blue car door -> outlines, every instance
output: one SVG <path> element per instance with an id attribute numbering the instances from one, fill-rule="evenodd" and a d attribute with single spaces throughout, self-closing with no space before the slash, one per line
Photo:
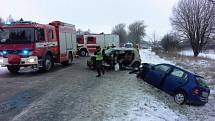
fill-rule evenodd
<path id="1" fill-rule="evenodd" d="M 167 75 L 167 76 L 164 80 L 163 84 L 161 85 L 161 89 L 166 92 L 170 94 L 174 92 L 175 90 L 176 89 L 182 86 L 187 82 L 188 78 L 188 76 L 186 72 L 180 69 L 176 68 L 174 68 L 171 73 Z"/>
<path id="2" fill-rule="evenodd" d="M 149 71 L 148 73 L 147 71 L 146 78 L 147 82 L 156 87 L 160 88 L 160 85 L 162 81 L 165 77 L 166 75 L 169 71 L 171 67 L 169 65 L 159 64 L 160 65 L 156 65 L 152 67 Z"/>

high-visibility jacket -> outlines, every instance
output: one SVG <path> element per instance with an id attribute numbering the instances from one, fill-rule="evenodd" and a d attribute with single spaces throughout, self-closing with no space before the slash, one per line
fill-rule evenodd
<path id="1" fill-rule="evenodd" d="M 100 49 L 100 51 L 97 51 L 96 56 L 96 60 L 103 60 L 103 56 L 102 51 L 104 50 Z"/>

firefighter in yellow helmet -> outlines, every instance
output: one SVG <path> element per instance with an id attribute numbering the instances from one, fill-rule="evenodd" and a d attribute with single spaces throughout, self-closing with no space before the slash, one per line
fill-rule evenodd
<path id="1" fill-rule="evenodd" d="M 101 70 L 103 75 L 104 75 L 104 69 L 102 65 L 103 59 L 103 53 L 104 53 L 103 49 L 99 46 L 96 47 L 96 52 L 93 54 L 96 55 L 96 69 L 98 74 L 97 77 L 100 77 L 101 75 Z"/>

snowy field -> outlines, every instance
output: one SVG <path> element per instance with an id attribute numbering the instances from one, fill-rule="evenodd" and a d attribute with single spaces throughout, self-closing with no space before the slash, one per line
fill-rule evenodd
<path id="1" fill-rule="evenodd" d="M 173 64 L 175 63 L 162 59 L 157 55 L 149 49 L 143 49 L 145 50 L 140 50 L 140 54 L 142 63 L 148 63 L 157 64 L 164 63 Z"/>
<path id="2" fill-rule="evenodd" d="M 200 57 L 206 58 L 213 59 L 215 60 L 215 50 L 208 50 L 206 51 L 205 51 L 199 54 L 199 58 Z M 193 51 L 191 50 L 184 50 L 178 53 L 181 55 L 189 56 L 193 56 Z"/>

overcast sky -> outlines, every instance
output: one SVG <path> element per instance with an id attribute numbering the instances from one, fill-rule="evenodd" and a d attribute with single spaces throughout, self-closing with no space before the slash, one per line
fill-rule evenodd
<path id="1" fill-rule="evenodd" d="M 10 13 L 13 18 L 17 19 L 24 18 L 24 20 L 29 20 L 34 21 L 40 23 L 48 23 L 54 20 L 58 20 L 76 25 L 76 28 L 80 28 L 84 30 L 90 29 L 93 32 L 101 33 L 100 32 L 110 33 L 114 25 L 121 23 L 129 24 L 135 21 L 140 20 L 144 20 L 146 27 L 147 25 L 146 31 L 149 37 L 155 31 L 159 36 L 163 36 L 163 35 L 171 30 L 171 25 L 169 19 L 171 15 L 172 9 L 176 4 L 178 0 L 1 0 L 0 16 L 6 19 Z"/>

